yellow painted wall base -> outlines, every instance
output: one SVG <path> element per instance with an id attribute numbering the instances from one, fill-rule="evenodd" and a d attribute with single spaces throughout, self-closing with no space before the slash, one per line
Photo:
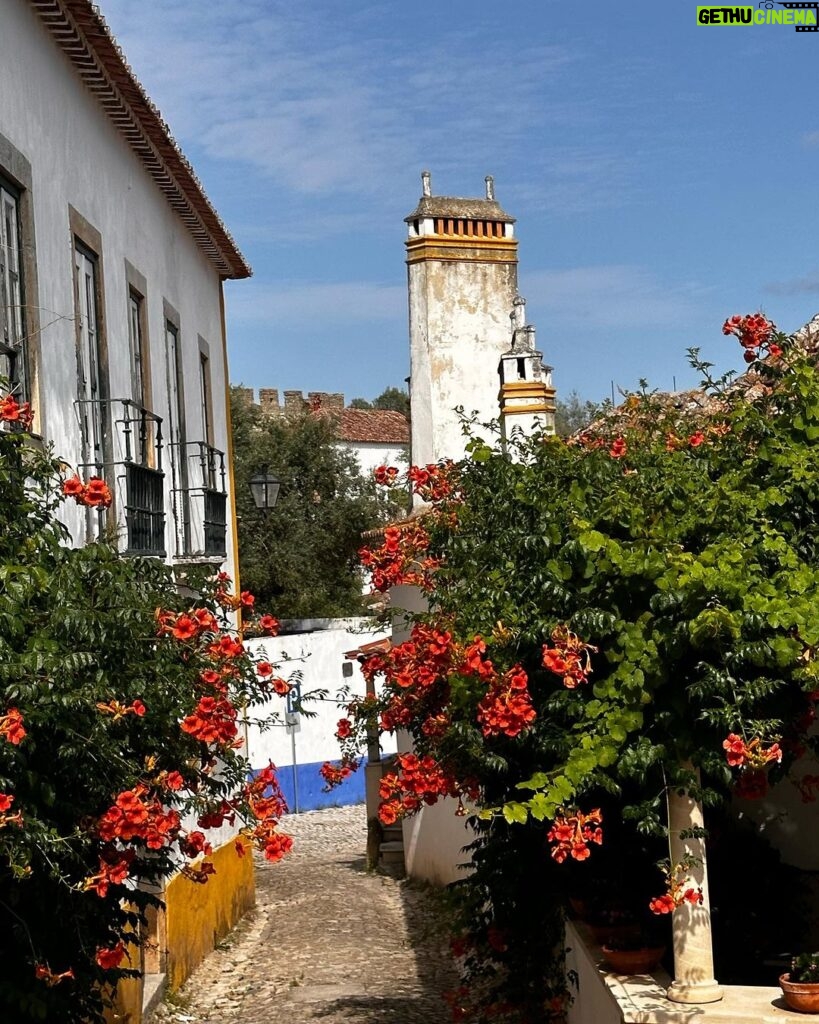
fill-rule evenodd
<path id="1" fill-rule="evenodd" d="M 255 903 L 255 880 L 252 854 L 249 848 L 244 857 L 239 857 L 232 841 L 217 849 L 210 857 L 216 872 L 205 884 L 198 884 L 180 875 L 172 879 L 166 889 L 167 980 L 170 991 L 178 989 L 194 969 Z"/>
<path id="2" fill-rule="evenodd" d="M 142 1016 L 143 990 L 143 977 L 122 979 L 117 986 L 113 1008 L 106 1010 L 104 1019 L 110 1024 L 141 1024 Z"/>

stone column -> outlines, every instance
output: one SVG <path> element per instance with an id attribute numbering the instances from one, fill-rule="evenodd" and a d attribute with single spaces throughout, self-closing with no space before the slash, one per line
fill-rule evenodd
<path id="1" fill-rule="evenodd" d="M 690 868 L 691 885 L 702 888 L 703 900 L 701 904 L 684 903 L 673 912 L 672 927 L 673 931 L 674 979 L 667 992 L 668 998 L 672 1001 L 691 1004 L 716 1002 L 723 998 L 723 991 L 714 977 L 714 971 L 705 841 L 700 838 L 683 838 L 681 834 L 692 829 L 702 829 L 704 823 L 702 806 L 687 793 L 670 790 L 667 797 L 671 863 L 678 864 L 687 856 L 698 862 Z"/>

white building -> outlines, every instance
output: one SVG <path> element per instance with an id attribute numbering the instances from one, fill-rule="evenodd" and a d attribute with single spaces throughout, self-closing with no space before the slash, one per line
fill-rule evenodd
<path id="1" fill-rule="evenodd" d="M 336 788 L 328 792 L 319 770 L 324 762 L 339 763 L 339 745 L 336 735 L 339 720 L 348 716 L 347 707 L 351 700 L 365 697 L 367 686 L 354 652 L 363 647 L 370 648 L 386 641 L 388 632 L 374 619 L 361 617 L 344 619 L 290 620 L 282 622 L 282 633 L 278 637 L 249 640 L 248 645 L 255 655 L 280 666 L 281 675 L 294 687 L 287 699 L 287 711 L 283 716 L 280 698 L 271 699 L 270 708 L 255 709 L 259 719 L 264 720 L 267 712 L 278 713 L 282 719 L 272 726 L 259 727 L 255 720 L 250 723 L 248 738 L 248 756 L 255 773 L 271 761 L 278 767 L 278 780 L 291 812 L 309 811 L 323 807 L 363 803 L 365 796 L 366 761 Z M 394 738 L 383 737 L 382 755 L 395 752 Z M 297 712 L 295 698 L 304 696 L 307 716 Z"/>
<path id="2" fill-rule="evenodd" d="M 10 378 L 14 392 L 34 406 L 34 428 L 81 477 L 103 476 L 114 496 L 107 513 L 72 511 L 68 523 L 76 543 L 116 532 L 122 551 L 162 556 L 172 562 L 205 559 L 233 568 L 234 542 L 227 525 L 230 506 L 229 429 L 225 396 L 227 379 L 222 284 L 225 279 L 247 277 L 251 272 L 158 113 L 134 76 L 100 14 L 88 0 L 6 0 L 0 34 L 0 282 L 0 374 Z"/>
<path id="3" fill-rule="evenodd" d="M 249 268 L 158 113 L 137 80 L 91 0 L 4 0 L 0 25 L 0 373 L 20 401 L 30 401 L 34 411 L 33 429 L 80 478 L 103 477 L 114 496 L 110 509 L 102 512 L 71 505 L 64 514 L 75 544 L 114 536 L 122 552 L 162 557 L 181 571 L 194 560 L 237 573 L 233 521 L 223 281 L 250 276 Z M 166 973 L 175 987 L 254 900 L 253 866 L 239 861 L 230 842 L 213 853 L 218 875 L 207 893 L 176 876 L 165 886 L 165 915 L 156 915 L 144 951 L 144 968 L 157 986 Z M 143 1001 L 142 979 L 132 978 L 118 986 L 119 1009 L 137 1024 Z"/>
<path id="4" fill-rule="evenodd" d="M 506 214 L 495 199 L 493 178 L 487 176 L 485 198 L 433 197 L 429 172 L 422 173 L 422 195 L 415 210 L 406 218 L 411 372 L 410 385 L 413 465 L 465 456 L 465 441 L 458 406 L 468 415 L 476 412 L 478 423 L 499 420 L 503 439 L 515 432 L 554 431 L 554 396 L 550 370 L 535 347 L 535 329 L 525 323 L 525 302 L 518 294 L 517 270 L 518 260 L 513 218 Z M 462 817 L 455 816 L 456 802 L 446 798 L 402 822 L 406 869 L 410 875 L 440 885 L 461 878 L 462 847 L 470 840 Z M 396 611 L 392 641 L 400 643 L 410 635 L 400 609 L 412 613 L 426 611 L 426 600 L 416 587 L 400 586 L 391 590 L 390 603 Z M 402 750 L 411 745 L 409 735 L 401 734 L 398 741 Z"/>
<path id="5" fill-rule="evenodd" d="M 307 414 L 326 416 L 334 423 L 338 446 L 354 455 L 363 476 L 371 476 L 376 468 L 383 465 L 404 468 L 409 456 L 410 436 L 410 425 L 406 417 L 397 411 L 373 409 L 362 410 L 345 407 L 343 393 L 308 392 L 306 399 L 299 390 L 287 390 L 283 392 L 284 403 L 280 405 L 278 388 L 259 388 L 259 406 L 265 414 L 276 417 L 295 416 Z M 253 403 L 254 393 L 252 388 L 240 389 L 246 401 Z"/>

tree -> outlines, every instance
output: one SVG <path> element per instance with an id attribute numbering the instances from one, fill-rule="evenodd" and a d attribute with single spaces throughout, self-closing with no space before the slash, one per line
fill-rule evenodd
<path id="1" fill-rule="evenodd" d="M 601 405 L 581 398 L 576 390 L 573 390 L 565 400 L 558 397 L 555 404 L 555 431 L 559 436 L 564 437 L 571 435 L 588 426 L 601 415 L 602 409 Z"/>
<path id="2" fill-rule="evenodd" d="M 410 401 L 408 393 L 402 389 L 393 386 L 387 388 L 371 402 L 361 398 L 354 398 L 350 404 L 350 408 L 366 410 L 370 409 L 396 411 L 408 418 L 410 417 Z"/>
<path id="3" fill-rule="evenodd" d="M 270 417 L 246 402 L 234 388 L 231 395 L 241 580 L 262 602 L 274 602 L 278 616 L 296 618 L 354 615 L 363 613 L 362 578 L 357 556 L 363 534 L 394 514 L 399 506 L 378 496 L 373 480 L 362 477 L 353 455 L 336 445 L 334 417 L 307 413 L 292 417 Z M 277 505 L 269 511 L 257 510 L 250 492 L 249 479 L 266 466 L 281 482 Z"/>
<path id="4" fill-rule="evenodd" d="M 410 417 L 410 401 L 408 393 L 402 389 L 394 387 L 388 387 L 378 396 L 373 400 L 373 408 L 382 410 L 395 411 L 400 413 L 408 418 Z"/>

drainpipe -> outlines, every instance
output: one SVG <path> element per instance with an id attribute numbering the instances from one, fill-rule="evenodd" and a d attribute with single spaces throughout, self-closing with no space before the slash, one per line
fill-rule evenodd
<path id="1" fill-rule="evenodd" d="M 693 859 L 690 875 L 693 886 L 702 888 L 703 900 L 699 904 L 684 903 L 674 910 L 672 924 L 674 964 L 674 980 L 667 991 L 668 998 L 674 1002 L 694 1004 L 715 1002 L 723 999 L 723 991 L 714 977 L 713 950 L 711 932 L 710 903 L 707 876 L 705 840 L 686 835 L 692 829 L 702 830 L 704 822 L 702 805 L 685 791 L 670 789 L 667 796 L 671 864 L 678 864 L 687 857 Z M 699 771 L 686 763 L 684 768 L 694 773 L 699 784 Z"/>

